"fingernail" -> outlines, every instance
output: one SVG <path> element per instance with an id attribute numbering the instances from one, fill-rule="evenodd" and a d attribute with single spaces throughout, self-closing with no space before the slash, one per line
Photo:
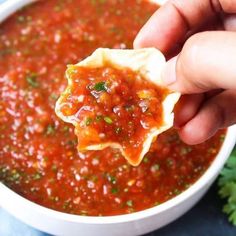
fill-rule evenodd
<path id="1" fill-rule="evenodd" d="M 177 78 L 176 77 L 176 67 L 177 57 L 174 57 L 168 61 L 167 62 L 164 69 L 163 68 L 162 76 L 162 80 L 165 85 L 170 85 L 176 82 Z"/>

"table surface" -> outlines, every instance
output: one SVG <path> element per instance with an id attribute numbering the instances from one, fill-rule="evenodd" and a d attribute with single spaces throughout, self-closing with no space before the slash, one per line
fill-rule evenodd
<path id="1" fill-rule="evenodd" d="M 200 202 L 196 206 L 183 216 L 174 222 L 168 225 L 163 228 L 148 234 L 145 236 L 190 236 L 236 236 L 236 228 L 229 224 L 226 216 L 222 212 L 222 206 L 224 202 L 220 199 L 217 193 L 218 188 L 216 182 Z M 48 236 L 48 234 L 43 233 L 36 230 L 22 223 L 7 213 L 3 210 L 0 210 L 0 235 L 5 236 Z"/>

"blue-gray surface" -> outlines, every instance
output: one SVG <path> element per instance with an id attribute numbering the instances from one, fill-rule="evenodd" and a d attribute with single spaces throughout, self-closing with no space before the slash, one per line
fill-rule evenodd
<path id="1" fill-rule="evenodd" d="M 212 236 L 236 236 L 236 227 L 231 226 L 228 222 L 226 217 L 221 211 L 222 206 L 223 202 L 219 198 L 217 194 L 217 188 L 216 183 L 206 195 L 195 207 L 182 217 L 173 223 L 161 229 L 146 235 L 147 236 Z M 32 228 L 22 223 L 11 216 L 4 211 L 0 209 L 0 236 L 47 236 L 47 235 Z"/>

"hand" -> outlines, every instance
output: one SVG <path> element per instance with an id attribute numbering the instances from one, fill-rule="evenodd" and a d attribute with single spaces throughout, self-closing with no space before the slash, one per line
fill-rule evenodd
<path id="1" fill-rule="evenodd" d="M 218 129 L 230 126 L 236 122 L 236 13 L 236 0 L 170 0 L 155 13 L 144 26 L 137 36 L 134 42 L 134 48 L 147 47 L 155 47 L 159 49 L 167 55 L 176 55 L 168 61 L 166 67 L 163 72 L 163 81 L 169 88 L 180 92 L 184 94 L 175 108 L 175 120 L 174 124 L 179 130 L 179 134 L 183 141 L 189 144 L 197 144 L 203 142 L 215 134 Z"/>

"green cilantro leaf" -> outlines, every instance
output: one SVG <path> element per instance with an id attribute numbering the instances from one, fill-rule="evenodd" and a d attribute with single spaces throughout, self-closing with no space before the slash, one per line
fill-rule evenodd
<path id="1" fill-rule="evenodd" d="M 85 122 L 86 126 L 89 126 L 93 121 L 94 120 L 90 117 L 89 117 L 85 119 L 87 120 Z"/>
<path id="2" fill-rule="evenodd" d="M 103 91 L 107 91 L 106 83 L 102 81 L 103 82 L 99 82 L 94 85 L 94 89 L 99 92 Z"/>
<path id="3" fill-rule="evenodd" d="M 26 80 L 29 86 L 30 86 L 34 88 L 40 87 L 39 86 L 39 82 L 38 84 L 37 77 L 38 77 L 36 73 L 32 73 L 26 76 Z"/>
<path id="4" fill-rule="evenodd" d="M 226 204 L 223 207 L 223 212 L 227 214 L 229 220 L 232 224 L 236 226 L 236 150 L 234 150 L 228 160 L 225 166 L 221 172 L 218 182 L 219 188 L 219 193 L 220 197 L 227 200 Z"/>

